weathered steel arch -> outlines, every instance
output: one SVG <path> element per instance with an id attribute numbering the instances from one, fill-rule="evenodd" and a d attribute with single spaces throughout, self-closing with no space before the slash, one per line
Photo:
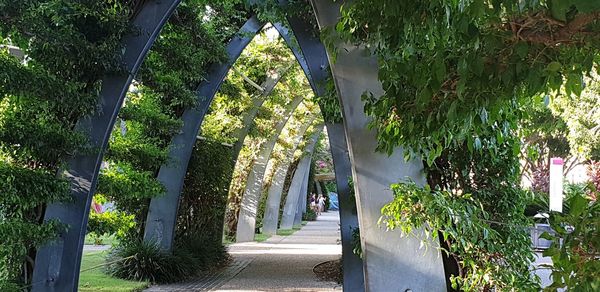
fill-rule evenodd
<path id="1" fill-rule="evenodd" d="M 272 92 L 281 79 L 287 72 L 290 68 L 285 68 L 282 70 L 278 70 L 277 75 L 272 77 L 268 76 L 266 80 L 263 85 L 263 90 L 259 96 L 253 99 L 252 103 L 252 107 L 243 115 L 242 122 L 242 128 L 235 134 L 236 140 L 233 145 L 233 153 L 232 158 L 234 164 L 237 160 L 240 152 L 243 146 L 246 137 L 250 131 L 251 127 L 254 123 L 254 119 L 258 113 L 260 108 L 267 98 Z"/>
<path id="2" fill-rule="evenodd" d="M 236 38 L 232 40 L 227 48 L 229 59 L 226 63 L 216 65 L 210 71 L 208 81 L 202 84 L 198 90 L 198 95 L 204 98 L 197 109 L 189 109 L 183 114 L 184 125 L 181 133 L 172 140 L 172 146 L 169 156 L 170 163 L 163 165 L 159 171 L 158 179 L 167 189 L 166 194 L 151 200 L 146 222 L 144 239 L 156 242 L 165 250 L 171 250 L 173 241 L 179 201 L 187 168 L 195 140 L 206 113 L 215 95 L 225 78 L 228 71 L 244 49 L 265 24 L 258 23 L 257 17 L 252 17 L 245 24 Z M 250 129 L 245 127 L 241 132 L 238 141 L 234 145 L 234 161 L 237 160 L 241 144 Z M 268 82 L 262 95 L 269 95 L 276 85 L 283 74 L 279 74 L 278 78 Z M 249 114 L 247 118 L 253 118 L 255 114 Z M 251 123 L 253 119 L 248 122 L 245 118 L 245 124 Z"/>
<path id="3" fill-rule="evenodd" d="M 353 230 L 359 227 L 356 202 L 351 195 L 348 180 L 352 175 L 345 130 L 343 123 L 328 123 L 326 127 L 329 138 L 333 160 L 340 205 L 339 211 L 340 217 L 342 247 L 343 277 L 343 287 L 349 291 L 364 291 L 363 260 L 353 252 Z M 304 59 L 297 57 L 298 60 L 305 60 L 307 72 L 311 77 L 313 89 L 317 95 L 325 95 L 325 83 L 328 77 L 329 62 L 325 48 L 310 23 L 300 17 L 290 16 L 288 20 L 302 53 Z M 306 187 L 308 177 L 308 173 L 301 187 Z M 291 39 L 288 43 L 292 46 Z M 294 216 L 296 222 L 298 216 Z"/>
<path id="4" fill-rule="evenodd" d="M 258 205 L 258 201 L 261 194 L 265 172 L 273 150 L 283 129 L 291 115 L 304 98 L 304 96 L 296 96 L 289 104 L 283 119 L 277 122 L 273 135 L 262 145 L 258 155 L 254 161 L 246 182 L 246 187 L 242 199 L 239 212 L 236 233 L 236 242 L 244 242 L 253 241 L 255 230 L 256 216 Z"/>
<path id="5" fill-rule="evenodd" d="M 169 157 L 171 161 L 160 168 L 157 179 L 166 187 L 166 194 L 151 200 L 144 232 L 144 239 L 156 242 L 165 250 L 171 250 L 172 245 L 180 195 L 182 190 L 185 176 L 196 138 L 206 113 L 215 95 L 231 67 L 245 48 L 265 24 L 259 21 L 256 16 L 252 16 L 242 27 L 239 32 L 230 42 L 227 47 L 227 51 L 229 58 L 225 63 L 215 64 L 210 68 L 207 80 L 202 83 L 197 90 L 199 105 L 185 111 L 182 117 L 183 125 L 180 133 L 172 139 Z"/>
<path id="6" fill-rule="evenodd" d="M 70 182 L 73 201 L 66 203 L 54 203 L 48 205 L 45 213 L 44 220 L 56 220 L 69 225 L 68 229 L 60 233 L 58 239 L 39 249 L 36 256 L 32 284 L 32 291 L 77 291 L 82 252 L 87 225 L 91 200 L 96 188 L 100 165 L 115 121 L 129 87 L 154 41 L 172 13 L 181 0 L 144 1 L 131 23 L 139 29 L 139 33 L 125 38 L 122 42 L 125 49 L 123 59 L 126 71 L 103 77 L 99 103 L 102 108 L 95 114 L 78 122 L 77 129 L 85 133 L 90 142 L 94 147 L 92 152 L 77 155 L 69 160 L 65 176 Z"/>
<path id="7" fill-rule="evenodd" d="M 294 145 L 285 151 L 283 160 L 281 165 L 277 166 L 274 172 L 267 194 L 267 199 L 265 208 L 265 212 L 263 216 L 263 224 L 262 233 L 270 235 L 276 234 L 278 225 L 279 213 L 282 191 L 283 193 L 283 185 L 292 161 L 294 153 L 297 149 L 302 139 L 303 135 L 298 137 L 294 142 Z M 307 144 L 304 150 L 309 151 L 312 157 L 312 150 L 320 133 L 323 130 L 318 128 L 315 133 L 309 137 Z M 299 171 L 305 171 L 303 169 Z"/>
<path id="8" fill-rule="evenodd" d="M 301 192 L 306 175 L 306 171 L 310 168 L 310 164 L 312 160 L 312 151 L 317 141 L 319 136 L 323 129 L 323 125 L 321 123 L 317 128 L 310 140 L 310 143 L 307 148 L 311 155 L 305 155 L 300 161 L 291 182 L 283 211 L 281 223 L 281 229 L 292 229 L 294 225 L 294 220 L 298 212 L 298 208 L 301 196 Z"/>
<path id="9" fill-rule="evenodd" d="M 364 112 L 364 104 L 360 97 L 366 90 L 377 96 L 383 93 L 383 88 L 378 78 L 378 65 L 376 57 L 370 55 L 365 47 L 346 43 L 338 38 L 336 46 L 340 48 L 337 53 L 335 62 L 331 63 L 331 69 L 341 105 L 354 182 L 358 211 L 364 262 L 365 291 L 445 291 L 446 285 L 440 252 L 437 248 L 420 249 L 423 240 L 427 239 L 414 236 L 404 236 L 398 231 L 388 231 L 378 226 L 377 222 L 381 214 L 381 207 L 393 199 L 393 194 L 389 188 L 391 184 L 409 178 L 418 183 L 425 183 L 422 162 L 417 160 L 405 161 L 402 148 L 397 148 L 391 156 L 376 151 L 377 143 L 376 133 L 367 126 L 370 119 Z M 340 6 L 349 1 L 311 0 L 319 26 L 323 28 L 336 25 L 340 16 Z"/>

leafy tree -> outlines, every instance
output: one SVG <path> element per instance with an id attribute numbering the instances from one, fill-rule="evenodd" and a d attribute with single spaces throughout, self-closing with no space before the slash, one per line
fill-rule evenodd
<path id="1" fill-rule="evenodd" d="M 430 165 L 443 148 L 466 141 L 473 146 L 482 130 L 501 121 L 502 112 L 517 98 L 530 98 L 536 95 L 558 90 L 564 83 L 565 92 L 579 94 L 583 89 L 583 75 L 588 74 L 599 61 L 599 24 L 600 4 L 592 0 L 570 1 L 430 1 L 374 1 L 355 1 L 344 7 L 337 30 L 345 40 L 367 44 L 379 60 L 379 75 L 385 91 L 382 97 L 366 95 L 366 111 L 374 117 L 372 124 L 379 134 L 380 149 L 390 152 L 396 146 L 403 145 L 414 155 L 425 158 Z"/>
<path id="2" fill-rule="evenodd" d="M 552 96 L 561 90 L 568 96 L 582 94 L 584 80 L 600 62 L 600 4 L 596 1 L 393 1 L 354 1 L 342 8 L 342 16 L 334 30 L 343 41 L 365 46 L 376 56 L 379 64 L 379 77 L 384 89 L 383 96 L 364 95 L 366 113 L 373 117 L 370 126 L 377 131 L 380 150 L 390 153 L 398 146 L 404 146 L 407 158 L 423 159 L 430 187 L 420 188 L 410 184 L 395 184 L 396 199 L 383 209 L 384 221 L 390 226 L 409 231 L 417 227 L 426 227 L 434 237 L 439 230 L 445 252 L 454 259 L 459 272 L 450 276 L 455 288 L 466 290 L 512 289 L 533 289 L 537 286 L 528 269 L 532 259 L 528 236 L 521 228 L 530 224 L 523 214 L 530 197 L 520 190 L 519 154 L 521 145 L 516 131 L 520 121 L 554 117 L 547 111 L 529 107 L 545 95 Z M 550 153 L 569 152 L 563 136 L 558 142 L 551 140 L 565 128 L 557 118 L 555 126 L 541 129 L 529 128 L 530 133 L 525 133 L 526 142 L 533 146 L 536 133 L 546 140 L 540 146 L 551 148 Z M 331 41 L 335 36 L 330 28 L 325 38 Z M 493 234 L 494 240 L 485 239 L 486 234 Z"/>
<path id="3" fill-rule="evenodd" d="M 0 190 L 2 194 L 0 232 L 3 243 L 0 248 L 0 290 L 12 290 L 29 283 L 34 264 L 35 249 L 53 239 L 59 229 L 65 227 L 57 221 L 42 222 L 46 204 L 70 199 L 69 185 L 60 171 L 68 158 L 85 150 L 87 146 L 83 133 L 73 130 L 77 121 L 97 110 L 96 104 L 102 76 L 121 69 L 121 51 L 120 40 L 131 31 L 128 22 L 131 8 L 120 2 L 53 0 L 30 0 L 26 1 L 0 1 L 0 98 Z M 7 46 L 16 47 L 26 55 L 26 59 L 10 56 Z"/>
<path id="4" fill-rule="evenodd" d="M 554 97 L 550 105 L 554 113 L 565 120 L 567 129 L 567 137 L 572 155 L 584 161 L 589 159 L 596 160 L 600 159 L 600 142 L 598 139 L 598 132 L 600 120 L 600 111 L 598 110 L 600 103 L 600 77 L 596 74 L 592 74 L 591 77 L 584 78 L 585 87 L 579 96 L 566 93 L 566 88 L 557 93 Z"/>

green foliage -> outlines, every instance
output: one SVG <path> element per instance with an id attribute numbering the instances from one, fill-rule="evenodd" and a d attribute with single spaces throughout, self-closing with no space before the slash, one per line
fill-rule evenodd
<path id="1" fill-rule="evenodd" d="M 548 174 L 550 158 L 555 157 L 562 157 L 565 161 L 574 162 L 566 164 L 565 174 L 570 170 L 568 165 L 575 165 L 574 161 L 577 157 L 571 157 L 570 148 L 570 144 L 567 138 L 569 131 L 565 120 L 559 116 L 555 115 L 548 105 L 550 102 L 548 95 L 543 101 L 538 98 L 534 98 L 530 101 L 524 103 L 522 111 L 523 115 L 519 124 L 519 134 L 522 138 L 521 152 L 521 156 L 525 161 L 521 171 L 532 183 L 532 190 L 539 191 L 548 192 L 549 179 Z"/>
<path id="2" fill-rule="evenodd" d="M 353 253 L 362 259 L 363 257 L 363 253 L 360 234 L 360 229 L 361 228 L 357 227 L 352 229 L 352 239 L 351 244 L 353 247 Z"/>
<path id="3" fill-rule="evenodd" d="M 187 253 L 175 251 L 173 254 L 162 250 L 157 244 L 141 241 L 136 241 L 123 244 L 113 249 L 107 258 L 108 265 L 107 270 L 109 274 L 115 277 L 128 280 L 145 281 L 149 281 L 153 283 L 166 283 L 179 281 L 191 276 L 196 272 L 195 268 L 196 266 L 195 259 Z"/>
<path id="4" fill-rule="evenodd" d="M 119 135 L 114 135 L 107 152 L 107 156 L 112 160 L 117 161 L 124 161 L 139 170 L 144 171 L 149 171 L 153 172 L 162 165 L 168 163 L 168 148 L 159 146 L 157 139 L 150 138 L 143 133 L 137 134 L 132 131 L 127 135 L 123 136 Z"/>
<path id="5" fill-rule="evenodd" d="M 34 170 L 13 165 L 0 161 L 0 194 L 0 219 L 15 218 L 24 218 L 34 222 L 40 218 L 32 217 L 31 212 L 41 204 L 48 202 L 64 201 L 69 198 L 69 186 L 66 180 L 62 179 L 57 179 L 55 174 L 49 172 L 44 170 Z"/>
<path id="6" fill-rule="evenodd" d="M 130 166 L 123 163 L 111 165 L 101 171 L 102 175 L 99 180 L 98 187 L 98 193 L 104 194 L 109 198 L 127 198 L 127 197 L 136 199 L 143 198 L 150 198 L 161 194 L 164 192 L 164 188 L 161 184 L 154 180 L 153 174 L 149 172 L 140 172 L 135 170 Z"/>
<path id="7" fill-rule="evenodd" d="M 51 240 L 63 226 L 57 222 L 42 222 L 45 204 L 58 201 L 68 201 L 69 185 L 58 172 L 68 158 L 87 149 L 83 133 L 73 130 L 77 121 L 97 110 L 96 104 L 100 86 L 100 79 L 108 73 L 120 70 L 122 53 L 120 41 L 131 30 L 128 23 L 129 8 L 116 1 L 35 0 L 19 1 L 4 1 L 0 2 L 0 44 L 16 46 L 28 56 L 25 62 L 7 54 L 7 49 L 0 48 L 0 177 L 2 197 L 0 211 L 1 222 L 0 237 L 4 239 L 1 249 L 0 281 L 4 287 L 23 286 L 29 282 L 36 248 Z"/>
<path id="8" fill-rule="evenodd" d="M 214 238 L 198 233 L 186 238 L 180 238 L 179 242 L 172 253 L 161 250 L 159 246 L 153 243 L 141 241 L 136 241 L 120 245 L 112 250 L 106 260 L 108 264 L 107 271 L 110 275 L 123 279 L 141 281 L 149 281 L 153 283 L 168 283 L 180 281 L 197 275 L 203 271 L 214 269 L 222 264 L 228 259 L 225 248 L 221 245 L 205 244 Z"/>
<path id="9" fill-rule="evenodd" d="M 9 286 L 13 284 L 21 282 L 20 278 L 22 269 L 26 260 L 31 260 L 28 253 L 33 248 L 37 248 L 55 238 L 57 233 L 64 229 L 64 225 L 56 221 L 50 221 L 43 224 L 39 224 L 34 221 L 25 220 L 20 218 L 8 218 L 0 221 L 0 233 L 3 237 L 3 243 L 0 247 L 0 283 L 5 282 Z"/>
<path id="10" fill-rule="evenodd" d="M 165 193 L 165 187 L 156 180 L 153 172 L 147 171 L 138 171 L 131 166 L 125 163 L 110 163 L 109 167 L 101 170 L 101 175 L 98 182 L 97 194 L 102 194 L 108 199 L 115 202 L 118 209 L 128 215 L 133 215 L 135 219 L 135 227 L 129 229 L 130 232 L 125 236 L 130 240 L 134 240 L 141 237 L 143 233 L 141 221 L 145 220 L 148 204 L 148 199 Z"/>
<path id="11" fill-rule="evenodd" d="M 209 240 L 203 244 L 221 246 L 223 230 L 223 223 L 229 186 L 233 169 L 231 154 L 231 148 L 216 142 L 198 140 L 194 148 L 184 183 L 184 188 L 180 199 L 176 232 L 176 238 L 188 238 L 195 234 L 203 234 Z"/>
<path id="12" fill-rule="evenodd" d="M 289 0 L 284 2 L 275 0 L 266 0 L 264 1 L 254 1 L 254 2 L 251 8 L 257 13 L 258 18 L 266 22 L 287 24 L 287 16 L 294 16 L 302 18 L 307 22 L 311 24 L 314 28 L 318 27 L 311 7 L 309 1 L 303 0 Z M 285 6 L 281 4 L 285 2 Z"/>
<path id="13" fill-rule="evenodd" d="M 365 95 L 365 111 L 373 117 L 371 125 L 378 133 L 380 149 L 390 153 L 397 146 L 402 146 L 414 156 L 422 158 L 431 164 L 444 148 L 465 143 L 476 149 L 480 143 L 478 137 L 492 126 L 499 126 L 495 132 L 502 136 L 503 115 L 517 99 L 558 91 L 563 85 L 567 94 L 579 95 L 583 89 L 583 76 L 590 73 L 599 61 L 600 4 L 593 0 L 554 1 L 457 1 L 443 0 L 430 2 L 418 1 L 362 0 L 345 5 L 336 29 L 343 40 L 364 44 L 378 57 L 379 77 L 386 92 L 381 96 Z"/>
<path id="14" fill-rule="evenodd" d="M 337 93 L 333 79 L 331 75 L 330 75 L 326 82 L 325 87 L 325 95 L 316 97 L 316 101 L 319 105 L 324 119 L 326 123 L 342 123 L 342 116 L 341 109 L 337 95 Z"/>
<path id="15" fill-rule="evenodd" d="M 89 217 L 88 226 L 88 231 L 94 240 L 94 244 L 102 244 L 101 237 L 106 236 L 114 235 L 118 238 L 124 238 L 130 229 L 135 226 L 134 216 L 116 210 L 114 211 L 107 211 L 100 213 L 91 212 Z"/>
<path id="16" fill-rule="evenodd" d="M 168 163 L 169 146 L 173 137 L 179 133 L 183 124 L 180 118 L 186 110 L 198 105 L 199 98 L 196 93 L 196 89 L 204 80 L 211 64 L 223 62 L 227 58 L 225 45 L 237 32 L 249 15 L 242 1 L 238 0 L 217 1 L 213 0 L 187 0 L 182 2 L 166 24 L 136 77 L 134 85 L 119 115 L 122 121 L 113 131 L 107 155 L 108 159 L 117 163 L 120 167 L 102 173 L 98 192 L 108 195 L 122 211 L 135 216 L 136 227 L 130 230 L 130 237 L 140 239 L 142 235 L 149 199 L 163 193 L 163 188 L 156 178 L 159 168 Z"/>
<path id="17" fill-rule="evenodd" d="M 568 192 L 570 197 L 567 202 L 570 208 L 563 213 L 551 212 L 550 221 L 553 233 L 543 233 L 541 237 L 552 241 L 551 247 L 544 251 L 543 255 L 551 257 L 553 264 L 541 266 L 551 270 L 553 283 L 546 290 L 553 291 L 560 288 L 576 291 L 595 291 L 600 289 L 600 262 L 598 258 L 600 251 L 600 205 L 597 201 L 598 193 L 597 189 L 591 184 L 583 189 L 572 189 Z"/>
<path id="18" fill-rule="evenodd" d="M 591 78 L 584 78 L 585 87 L 580 96 L 566 94 L 566 89 L 561 90 L 552 100 L 550 104 L 552 112 L 564 120 L 567 128 L 566 134 L 572 156 L 577 157 L 583 160 L 592 159 L 597 161 L 600 157 L 600 140 L 598 139 L 597 130 L 599 126 L 600 116 L 599 106 L 600 100 L 600 77 L 596 74 L 592 74 Z"/>
<path id="19" fill-rule="evenodd" d="M 148 287 L 149 283 L 146 281 L 128 281 L 112 277 L 106 273 L 106 269 L 103 267 L 107 251 L 103 251 L 101 252 L 84 252 L 82 257 L 80 277 L 78 291 L 85 292 L 130 292 L 141 291 Z"/>
<path id="20" fill-rule="evenodd" d="M 310 208 L 307 208 L 306 211 L 307 212 L 303 214 L 302 220 L 305 221 L 316 221 L 317 217 L 317 215 L 315 211 Z"/>
<path id="21" fill-rule="evenodd" d="M 438 230 L 441 234 L 442 240 L 451 242 L 449 249 L 442 251 L 458 259 L 460 275 L 451 277 L 453 288 L 468 291 L 475 291 L 493 289 L 514 289 L 531 290 L 536 289 L 538 284 L 532 279 L 529 267 L 534 258 L 531 252 L 529 235 L 522 225 L 514 225 L 496 221 L 494 217 L 484 206 L 487 202 L 467 193 L 461 194 L 454 194 L 446 191 L 432 190 L 427 186 L 423 188 L 411 182 L 391 185 L 395 196 L 395 200 L 383 207 L 381 221 L 390 229 L 401 229 L 405 236 L 412 235 L 423 227 L 429 237 L 438 238 Z"/>

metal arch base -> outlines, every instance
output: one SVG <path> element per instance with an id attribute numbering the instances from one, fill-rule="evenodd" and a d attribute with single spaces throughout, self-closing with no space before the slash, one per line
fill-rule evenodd
<path id="1" fill-rule="evenodd" d="M 45 214 L 44 221 L 56 220 L 69 226 L 56 240 L 38 250 L 35 263 L 32 284 L 32 291 L 77 291 L 82 253 L 91 201 L 96 188 L 99 170 L 106 147 L 118 113 L 130 84 L 163 26 L 178 5 L 181 0 L 160 1 L 156 0 L 145 2 L 131 23 L 141 30 L 139 34 L 125 38 L 122 43 L 125 49 L 123 58 L 126 68 L 126 72 L 108 76 L 103 79 L 99 103 L 101 107 L 97 114 L 78 122 L 77 129 L 87 134 L 87 138 L 94 147 L 94 152 L 83 155 L 77 155 L 68 161 L 68 165 L 65 175 L 70 182 L 73 201 L 68 203 L 55 203 L 48 205 Z"/>
<path id="2" fill-rule="evenodd" d="M 207 80 L 202 83 L 196 91 L 200 102 L 196 108 L 186 110 L 182 116 L 183 126 L 180 133 L 173 138 L 169 155 L 171 161 L 160 168 L 157 179 L 166 187 L 166 194 L 151 200 L 145 228 L 144 240 L 158 243 L 163 250 L 171 250 L 173 242 L 180 195 L 183 188 L 183 184 L 189 162 L 196 139 L 205 115 L 214 97 L 224 80 L 230 68 L 253 38 L 265 25 L 259 21 L 256 16 L 252 16 L 242 27 L 239 32 L 230 42 L 227 47 L 228 61 L 220 64 L 215 64 L 210 68 Z"/>

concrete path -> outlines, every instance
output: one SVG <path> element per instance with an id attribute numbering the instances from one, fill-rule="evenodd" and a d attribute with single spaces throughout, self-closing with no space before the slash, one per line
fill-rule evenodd
<path id="1" fill-rule="evenodd" d="M 318 220 L 307 224 L 290 236 L 273 236 L 264 242 L 250 242 L 229 245 L 229 252 L 233 259 L 232 263 L 227 267 L 215 273 L 183 282 L 164 285 L 155 285 L 145 290 L 145 292 L 224 291 L 342 291 L 341 286 L 333 282 L 319 281 L 313 271 L 313 267 L 320 263 L 341 258 L 341 252 L 338 211 L 330 211 L 319 216 Z"/>
<path id="2" fill-rule="evenodd" d="M 300 230 L 289 236 L 274 236 L 261 243 L 243 243 L 230 245 L 229 253 L 237 260 L 251 259 L 251 263 L 236 276 L 214 291 L 330 291 L 341 290 L 341 286 L 333 282 L 318 281 L 312 269 L 316 265 L 326 261 L 338 259 L 341 255 L 341 251 L 339 227 L 339 217 L 338 212 L 331 211 L 320 215 L 317 221 L 310 222 Z"/>

